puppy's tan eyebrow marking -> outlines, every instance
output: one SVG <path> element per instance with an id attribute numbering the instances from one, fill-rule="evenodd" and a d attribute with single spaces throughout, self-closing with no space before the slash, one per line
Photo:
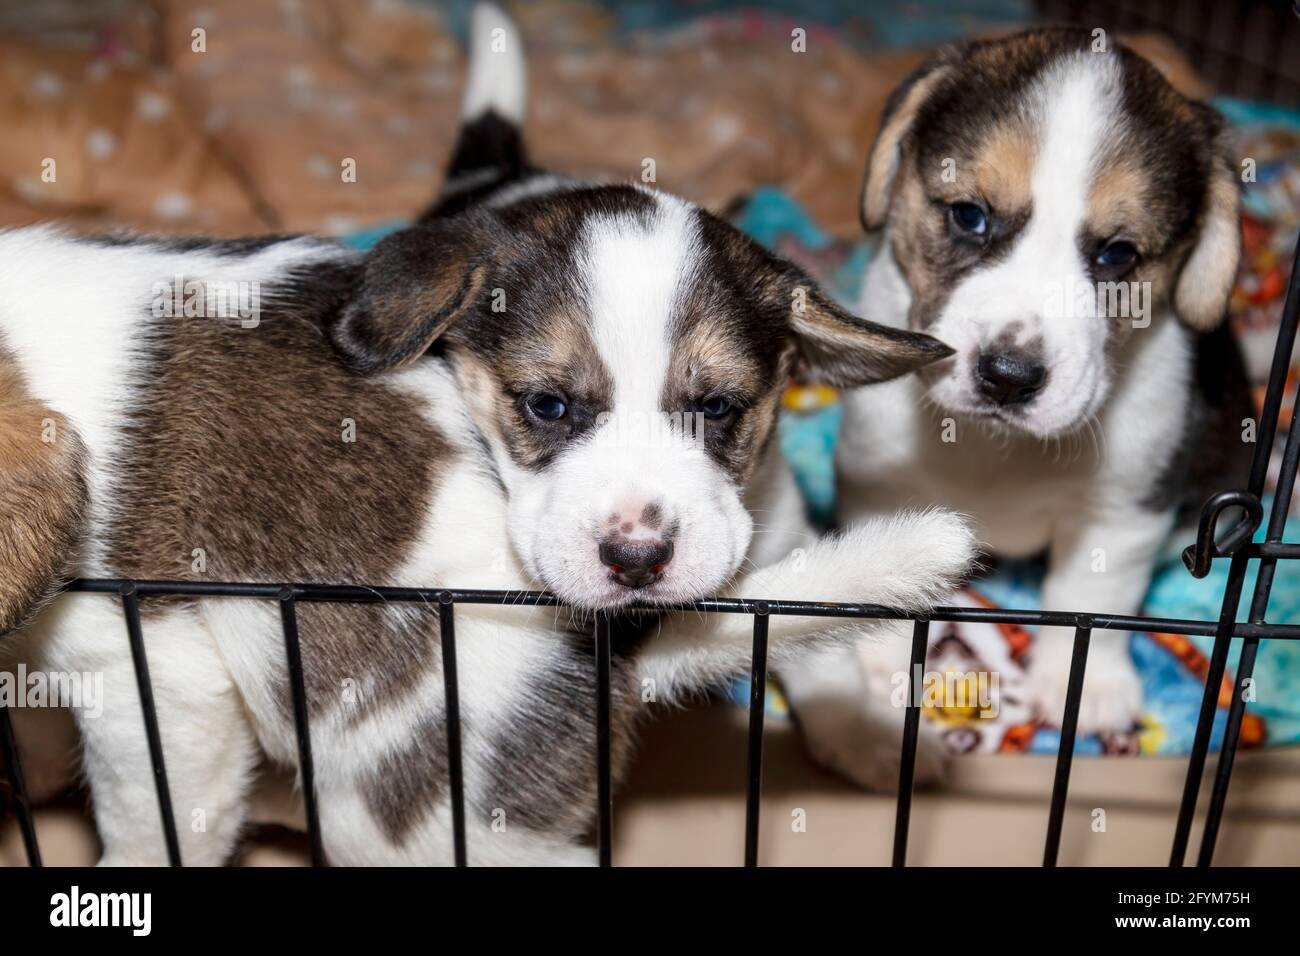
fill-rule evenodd
<path id="1" fill-rule="evenodd" d="M 506 383 L 520 392 L 544 384 L 550 387 L 567 386 L 578 392 L 607 396 L 613 389 L 602 363 L 589 361 L 595 347 L 589 321 L 580 309 L 573 307 L 558 307 L 537 318 L 534 333 L 512 349 L 509 364 L 500 368 Z"/>
<path id="2" fill-rule="evenodd" d="M 1088 194 L 1084 223 L 1089 232 L 1099 237 L 1110 237 L 1122 232 L 1146 250 L 1150 250 L 1159 240 L 1153 233 L 1151 217 L 1145 212 L 1144 198 L 1148 193 L 1149 177 L 1140 170 L 1125 162 L 1114 162 L 1105 166 L 1095 175 Z"/>
<path id="3" fill-rule="evenodd" d="M 761 371 L 740 345 L 733 330 L 724 321 L 711 317 L 706 308 L 692 310 L 690 321 L 682 324 L 675 332 L 674 355 L 665 389 L 665 396 L 690 395 L 724 389 L 747 395 L 762 390 Z"/>
<path id="4" fill-rule="evenodd" d="M 989 130 L 979 141 L 968 144 L 948 143 L 927 147 L 924 157 L 917 157 L 915 163 L 929 199 L 939 203 L 984 202 L 997 212 L 1014 218 L 1029 212 L 1032 206 L 1032 182 L 1038 151 L 1038 136 L 1027 120 L 1014 119 L 1001 122 Z"/>
<path id="5" fill-rule="evenodd" d="M 1006 216 L 1028 211 L 1032 204 L 1032 183 L 1037 153 L 1037 140 L 1027 123 L 1013 122 L 998 125 L 982 143 L 972 162 L 975 186 L 994 209 Z M 962 179 L 959 159 L 958 161 L 958 181 Z"/>

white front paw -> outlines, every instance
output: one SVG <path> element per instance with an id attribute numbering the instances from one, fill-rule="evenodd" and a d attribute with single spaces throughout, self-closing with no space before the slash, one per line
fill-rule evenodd
<path id="1" fill-rule="evenodd" d="M 1141 715 L 1143 700 L 1141 680 L 1124 645 L 1099 651 L 1094 644 L 1087 662 L 1077 727 L 1080 736 L 1102 733 L 1126 733 L 1133 730 Z M 1067 698 L 1072 642 L 1067 633 L 1046 633 L 1049 629 L 1035 641 L 1034 656 L 1028 671 L 1029 688 L 1038 718 L 1052 726 L 1059 727 L 1062 722 Z"/>
<path id="2" fill-rule="evenodd" d="M 849 552 L 846 556 L 858 573 L 853 593 L 840 600 L 864 600 L 905 610 L 922 610 L 947 598 L 967 577 L 978 553 L 976 538 L 968 520 L 962 515 L 939 508 L 876 519 L 846 529 L 836 541 L 837 548 Z"/>

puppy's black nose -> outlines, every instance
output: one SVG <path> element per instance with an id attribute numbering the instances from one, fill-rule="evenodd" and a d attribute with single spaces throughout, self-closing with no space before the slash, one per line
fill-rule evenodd
<path id="1" fill-rule="evenodd" d="M 624 538 L 617 538 L 600 543 L 599 556 L 602 563 L 609 567 L 615 579 L 624 586 L 635 589 L 642 588 L 658 580 L 673 556 L 673 546 L 671 541 L 653 540 L 631 540 Z"/>
<path id="2" fill-rule="evenodd" d="M 1012 352 L 1001 352 L 990 354 L 981 354 L 977 364 L 976 384 L 981 394 L 1002 406 L 1020 404 L 1028 401 L 1042 389 L 1048 375 L 1045 367 L 1022 353 Z"/>

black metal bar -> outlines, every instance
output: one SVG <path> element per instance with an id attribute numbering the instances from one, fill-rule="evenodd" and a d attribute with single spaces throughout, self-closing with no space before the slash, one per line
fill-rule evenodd
<path id="1" fill-rule="evenodd" d="M 1213 558 L 1229 555 L 1246 545 L 1262 521 L 1263 515 L 1262 505 L 1257 495 L 1239 490 L 1230 490 L 1217 493 L 1202 506 L 1195 543 L 1185 548 L 1182 554 L 1184 564 L 1195 578 L 1204 578 L 1210 573 Z M 1215 540 L 1218 519 L 1222 512 L 1233 507 L 1245 509 L 1246 513 L 1220 541 Z"/>
<path id="2" fill-rule="evenodd" d="M 1091 631 L 1089 622 L 1082 620 L 1076 628 L 1070 669 L 1067 684 L 1067 695 L 1061 728 L 1043 863 L 1044 867 L 1055 867 L 1057 862 L 1070 776 Z"/>
<path id="3" fill-rule="evenodd" d="M 140 619 L 137 590 L 130 581 L 121 587 L 120 591 L 144 722 L 146 735 L 170 866 L 177 867 L 182 865 L 179 842 L 165 767 L 164 756 Z"/>
<path id="4" fill-rule="evenodd" d="M 1171 849 L 1170 866 L 1179 868 L 1183 865 L 1210 741 L 1210 736 L 1229 648 L 1228 630 L 1237 613 L 1248 561 L 1243 555 L 1234 555 L 1231 561 L 1223 604 L 1222 614 L 1225 620 L 1212 648 L 1198 718 L 1197 726 L 1188 760 L 1188 767 Z"/>
<path id="5" fill-rule="evenodd" d="M 767 669 L 769 616 L 760 601 L 760 607 L 753 619 L 753 633 L 749 711 L 746 796 L 745 867 L 756 867 L 758 858 L 760 808 L 762 783 L 763 739 Z"/>
<path id="6" fill-rule="evenodd" d="M 1230 640 L 1234 631 L 1249 558 L 1239 552 L 1232 557 L 1200 710 L 1172 844 L 1170 866 L 1183 866 L 1202 778 Z M 1277 428 L 1290 361 L 1300 319 L 1300 242 L 1297 242 L 1287 293 L 1277 338 L 1251 466 L 1248 491 L 1257 498 L 1262 496 Z"/>
<path id="7" fill-rule="evenodd" d="M 277 598 L 285 586 L 293 587 L 297 603 L 434 603 L 448 592 L 457 604 L 535 606 L 560 606 L 560 600 L 549 592 L 371 587 L 363 585 L 203 583 L 172 581 L 135 581 L 141 596 L 246 597 Z M 1074 627 L 1081 612 L 947 606 L 937 606 L 927 613 L 931 621 Z M 850 619 L 913 620 L 908 612 L 876 605 L 777 600 L 763 600 L 769 614 Z M 1088 613 L 1093 621 L 1093 630 L 1150 631 L 1186 635 L 1215 636 L 1220 627 L 1212 621 Z M 660 614 L 671 611 L 755 614 L 759 599 L 711 598 L 678 605 L 630 606 L 622 612 Z M 1300 640 L 1300 625 L 1236 624 L 1231 636 Z M 118 579 L 79 579 L 70 583 L 66 590 L 94 593 L 117 593 L 126 582 Z"/>
<path id="8" fill-rule="evenodd" d="M 1202 839 L 1198 852 L 1198 866 L 1208 867 L 1211 863 L 1232 774 L 1246 702 L 1245 687 L 1252 678 L 1258 647 L 1258 638 L 1249 638 L 1244 641 L 1237 669 L 1235 690 L 1229 705 L 1229 712 L 1206 816 Z M 1270 543 L 1280 543 L 1284 535 L 1300 461 L 1300 390 L 1296 396 L 1265 540 Z M 1250 613 L 1251 622 L 1263 622 L 1266 616 L 1276 569 L 1276 558 L 1269 557 L 1262 560 L 1256 578 Z"/>
<path id="9" fill-rule="evenodd" d="M 908 698 L 903 733 L 892 862 L 893 867 L 905 867 L 913 792 L 915 762 L 921 713 L 920 685 L 928 647 L 929 621 L 919 618 L 914 624 L 908 679 Z"/>
<path id="10" fill-rule="evenodd" d="M 458 867 L 467 867 L 467 857 L 458 679 L 456 655 L 454 602 L 450 593 L 444 592 L 439 601 L 439 613 L 446 716 L 446 729 L 448 752 L 448 764 L 453 832 L 454 864 Z"/>
<path id="11" fill-rule="evenodd" d="M 0 706 L 0 751 L 3 751 L 5 772 L 13 788 L 15 809 L 29 866 L 38 868 L 42 866 L 31 807 L 16 741 L 7 707 Z"/>
<path id="12" fill-rule="evenodd" d="M 1259 640 L 1249 639 L 1243 646 L 1238 666 L 1234 693 L 1230 708 L 1210 799 L 1207 810 L 1202 839 L 1198 852 L 1198 866 L 1208 868 L 1211 864 L 1234 763 L 1245 706 L 1244 684 L 1252 678 Z"/>
<path id="13" fill-rule="evenodd" d="M 301 783 L 313 865 L 319 867 L 328 866 L 323 844 L 314 777 L 314 765 L 310 735 L 309 710 L 303 669 L 294 593 L 292 588 L 285 586 L 278 595 L 288 667 L 290 689 L 298 749 Z"/>
<path id="14" fill-rule="evenodd" d="M 611 650 L 610 619 L 607 612 L 598 610 L 595 620 L 595 638 L 597 689 L 597 783 L 598 853 L 600 866 L 609 867 L 612 863 L 612 826 L 611 721 Z"/>
<path id="15" fill-rule="evenodd" d="M 1300 559 L 1300 543 L 1266 542 L 1256 544 L 1246 545 L 1244 549 L 1250 557 L 1291 560 Z"/>

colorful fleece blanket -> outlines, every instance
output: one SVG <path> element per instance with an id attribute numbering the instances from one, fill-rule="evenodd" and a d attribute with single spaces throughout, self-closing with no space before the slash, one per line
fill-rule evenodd
<path id="1" fill-rule="evenodd" d="M 1300 114 L 1226 99 L 1217 104 L 1238 125 L 1242 155 L 1257 159 L 1255 181 L 1245 184 L 1244 255 L 1232 304 L 1232 321 L 1245 349 L 1261 401 L 1300 222 Z M 1023 702 L 1024 662 L 1034 639 L 1033 630 L 1016 626 L 958 623 L 932 628 L 929 668 L 955 674 L 996 669 L 1001 679 L 1001 707 L 993 718 L 968 709 L 925 708 L 925 716 L 936 723 L 948 747 L 955 752 L 1055 752 L 1060 738 L 1057 727 L 1036 723 Z M 1130 651 L 1145 685 L 1145 712 L 1133 732 L 1078 740 L 1076 752 L 1087 754 L 1186 754 L 1191 748 L 1213 638 L 1142 632 L 1131 635 Z M 868 243 L 835 241 L 780 190 L 763 190 L 753 195 L 736 222 L 760 241 L 803 264 L 846 304 L 853 305 L 870 253 Z M 832 390 L 791 389 L 780 438 L 814 516 L 824 521 L 834 512 L 833 451 L 841 411 Z M 1262 641 L 1255 670 L 1256 700 L 1248 705 L 1241 738 L 1243 748 L 1300 743 L 1300 643 L 1287 641 Z M 1149 616 L 1217 620 L 1226 579 L 1227 561 L 1217 561 L 1209 577 L 1196 581 L 1185 569 L 1178 555 L 1187 541 L 1171 541 L 1157 569 L 1143 609 Z M 1043 567 L 1032 563 L 1007 563 L 950 601 L 965 606 L 1037 608 Z M 1278 623 L 1300 622 L 1300 566 L 1282 561 L 1277 569 L 1267 620 Z M 1219 698 L 1212 747 L 1221 739 L 1240 642 L 1234 642 Z M 1279 433 L 1285 435 L 1299 364 L 1292 369 Z M 1300 505 L 1294 502 L 1287 540 L 1300 537 Z M 775 688 L 769 696 L 769 713 L 785 716 L 785 705 Z M 747 700 L 747 687 L 740 681 L 730 691 L 738 703 Z M 1254 586 L 1253 568 L 1245 592 Z"/>

